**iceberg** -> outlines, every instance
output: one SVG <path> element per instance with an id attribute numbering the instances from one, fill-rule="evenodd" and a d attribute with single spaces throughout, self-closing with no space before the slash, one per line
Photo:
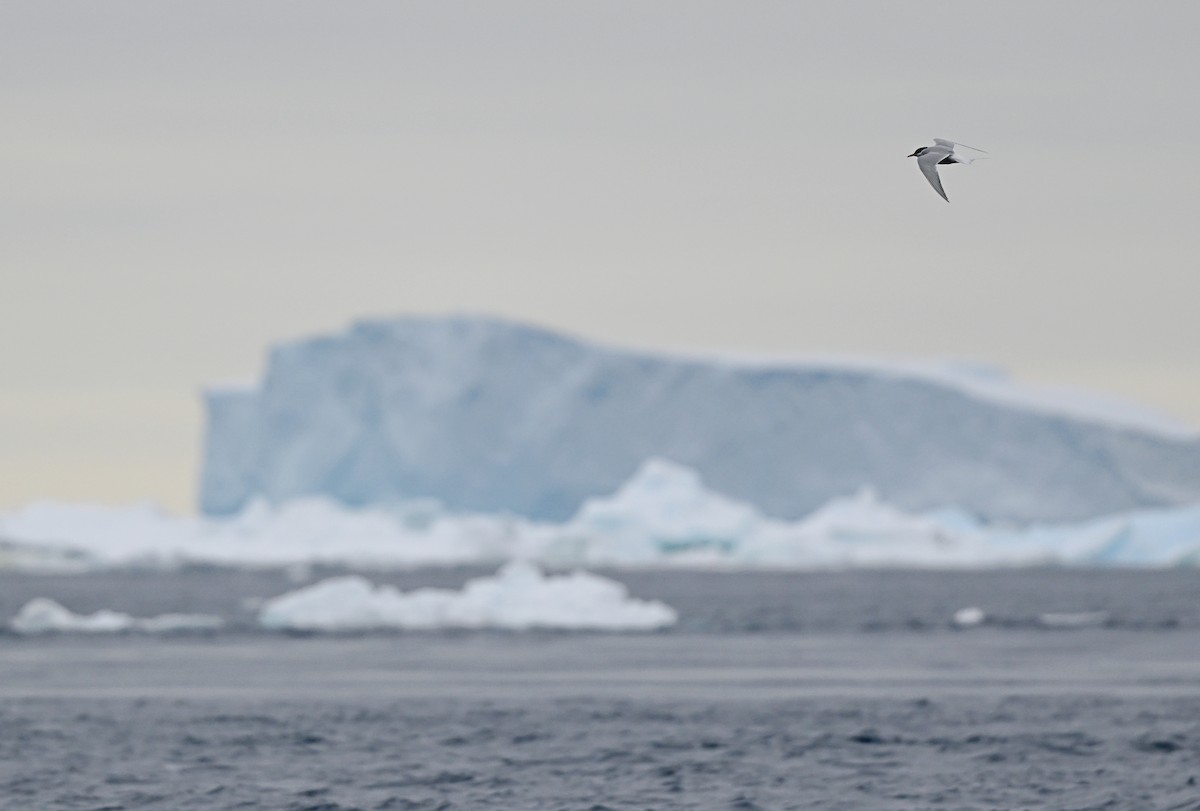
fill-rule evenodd
<path id="1" fill-rule="evenodd" d="M 649 460 L 612 496 L 589 499 L 574 518 L 555 533 L 544 533 L 543 559 L 559 562 L 581 561 L 589 565 L 658 565 L 751 568 L 833 568 L 901 566 L 934 568 L 1041 563 L 1057 554 L 1046 546 L 994 549 L 987 531 L 962 510 L 941 510 L 926 514 L 911 514 L 885 503 L 868 487 L 849 497 L 836 498 L 797 522 L 765 516 L 752 506 L 707 488 L 696 471 L 665 460 Z"/>
<path id="2" fill-rule="evenodd" d="M 275 505 L 302 498 L 326 498 L 348 507 L 385 507 L 419 498 L 436 500 L 455 513 L 510 513 L 533 521 L 566 522 L 590 499 L 614 492 L 649 457 L 669 458 L 697 472 L 712 488 L 769 516 L 798 520 L 834 499 L 869 487 L 881 501 L 912 514 L 953 504 L 985 521 L 1062 523 L 1138 509 L 1179 506 L 1200 501 L 1200 439 L 1195 430 L 1137 412 L 1029 390 L 977 369 L 858 362 L 701 359 L 602 347 L 537 328 L 481 317 L 409 317 L 357 323 L 345 332 L 275 346 L 258 385 L 209 389 L 200 507 L 207 516 L 237 515 L 258 500 Z"/>
<path id="3" fill-rule="evenodd" d="M 92 634 L 117 633 L 133 631 L 148 633 L 172 633 L 217 630 L 223 626 L 223 620 L 216 616 L 197 614 L 166 614 L 148 618 L 136 618 L 124 613 L 107 610 L 101 610 L 89 615 L 76 614 L 55 601 L 47 598 L 36 598 L 26 603 L 9 623 L 10 628 L 18 634 L 27 635 L 54 633 L 77 633 Z"/>
<path id="4" fill-rule="evenodd" d="M 616 564 L 654 563 L 666 557 L 696 561 L 717 561 L 735 552 L 744 540 L 759 532 L 765 520 L 754 507 L 706 489 L 697 471 L 660 459 L 651 459 L 644 464 L 611 496 L 588 499 L 543 553 L 545 557 L 567 561 L 578 559 L 594 564 Z"/>
<path id="5" fill-rule="evenodd" d="M 661 602 L 631 599 L 622 583 L 581 571 L 559 576 L 548 576 L 528 562 L 512 562 L 501 568 L 495 576 L 472 579 L 460 591 L 426 588 L 405 594 L 390 586 L 376 586 L 359 575 L 331 578 L 267 601 L 260 610 L 258 623 L 266 629 L 335 632 L 390 629 L 427 630 L 455 628 L 525 630 L 539 628 L 547 629 L 647 631 L 674 625 L 678 618 L 675 611 Z"/>

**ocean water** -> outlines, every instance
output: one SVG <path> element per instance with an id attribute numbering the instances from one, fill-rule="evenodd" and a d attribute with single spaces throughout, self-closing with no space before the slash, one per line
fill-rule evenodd
<path id="1" fill-rule="evenodd" d="M 877 572 L 798 574 L 613 573 L 639 596 L 666 600 L 682 613 L 677 629 L 651 634 L 533 633 L 404 633 L 340 636 L 265 634 L 251 625 L 253 601 L 294 587 L 281 573 L 197 570 L 172 573 L 0 578 L 0 611 L 8 618 L 30 596 L 49 596 L 80 612 L 109 607 L 144 616 L 171 611 L 220 613 L 233 624 L 226 632 L 188 636 L 0 637 L 0 808 L 10 809 L 675 809 L 1200 809 L 1200 576 L 1196 572 L 1020 571 L 975 573 Z M 478 571 L 442 570 L 371 575 L 401 585 L 455 586 Z M 1088 611 L 1108 616 L 1096 628 L 1046 628 L 1037 619 L 1043 613 Z M 996 620 L 982 627 L 955 631 L 947 617 L 966 605 L 978 605 Z"/>

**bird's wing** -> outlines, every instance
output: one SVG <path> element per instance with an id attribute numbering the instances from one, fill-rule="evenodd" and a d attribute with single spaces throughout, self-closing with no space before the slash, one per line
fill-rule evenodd
<path id="1" fill-rule="evenodd" d="M 936 147 L 928 150 L 916 159 L 919 167 L 935 191 L 948 202 L 948 198 L 943 188 L 937 169 L 938 162 L 951 154 L 950 150 Z"/>
<path id="2" fill-rule="evenodd" d="M 945 147 L 953 151 L 956 146 L 961 146 L 981 153 L 988 154 L 985 150 L 980 149 L 961 143 L 938 138 L 933 138 L 934 143 L 940 146 Z"/>

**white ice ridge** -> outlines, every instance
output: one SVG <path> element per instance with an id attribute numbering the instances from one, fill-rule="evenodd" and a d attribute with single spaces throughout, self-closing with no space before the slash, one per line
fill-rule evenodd
<path id="1" fill-rule="evenodd" d="M 119 566 L 175 566 L 192 563 L 255 567 L 318 563 L 366 568 L 498 563 L 519 558 L 564 567 L 625 566 L 767 568 L 925 567 L 930 568 L 1040 565 L 1167 566 L 1200 564 L 1200 505 L 1127 512 L 1074 524 L 987 525 L 955 507 L 913 514 L 883 502 L 870 490 L 834 500 L 797 521 L 770 518 L 753 506 L 709 489 L 694 470 L 662 459 L 648 461 L 612 494 L 587 500 L 572 518 L 560 523 L 539 523 L 508 515 L 451 513 L 428 501 L 390 507 L 352 510 L 322 499 L 297 500 L 274 507 L 258 502 L 232 518 L 176 517 L 147 505 L 126 508 L 42 503 L 0 516 L 0 535 L 16 553 L 0 554 L 0 568 L 69 570 Z"/>
<path id="2" fill-rule="evenodd" d="M 1069 386 L 1028 382 L 1013 377 L 1005 367 L 996 364 L 966 360 L 894 360 L 846 355 L 836 356 L 741 354 L 718 350 L 703 352 L 676 350 L 664 354 L 700 362 L 721 362 L 744 368 L 821 370 L 826 372 L 854 371 L 887 377 L 925 381 L 955 389 L 980 400 L 1002 404 L 1041 414 L 1058 415 L 1142 431 L 1166 437 L 1192 439 L 1200 435 L 1200 427 L 1153 407 L 1116 396 Z"/>
<path id="3" fill-rule="evenodd" d="M 200 614 L 165 614 L 149 618 L 136 618 L 124 613 L 107 610 L 101 610 L 89 615 L 76 614 L 55 601 L 47 598 L 36 598 L 26 603 L 10 622 L 10 628 L 17 633 L 24 635 L 52 633 L 118 633 L 123 632 L 166 633 L 213 630 L 219 629 L 223 624 L 223 619 L 215 616 Z"/>
<path id="4" fill-rule="evenodd" d="M 391 586 L 375 586 L 363 577 L 347 576 L 331 578 L 265 602 L 259 614 L 259 624 L 268 629 L 330 632 L 390 629 L 428 630 L 449 628 L 525 630 L 535 628 L 583 630 L 652 630 L 672 625 L 678 620 L 675 610 L 660 602 L 631 598 L 622 584 L 584 571 L 560 576 L 545 576 L 537 566 L 523 562 L 509 562 L 494 575 L 468 581 L 461 591 L 427 588 L 404 593 Z"/>

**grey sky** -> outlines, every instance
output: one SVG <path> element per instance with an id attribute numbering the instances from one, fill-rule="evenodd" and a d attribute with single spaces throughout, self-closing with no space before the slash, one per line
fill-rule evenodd
<path id="1" fill-rule="evenodd" d="M 197 392 L 204 383 L 256 376 L 269 342 L 342 327 L 356 317 L 400 312 L 487 311 L 628 345 L 775 353 L 969 358 L 1002 363 L 1023 379 L 1077 385 L 1147 403 L 1200 425 L 1200 241 L 1197 155 L 1200 4 L 1032 3 L 555 2 L 4 3 L 0 8 L 0 80 L 5 116 L 0 167 L 4 294 L 0 308 L 0 507 L 43 497 L 192 504 L 202 422 Z M 937 135 L 988 149 L 993 159 L 943 171 L 949 206 L 932 192 L 907 154 Z"/>

